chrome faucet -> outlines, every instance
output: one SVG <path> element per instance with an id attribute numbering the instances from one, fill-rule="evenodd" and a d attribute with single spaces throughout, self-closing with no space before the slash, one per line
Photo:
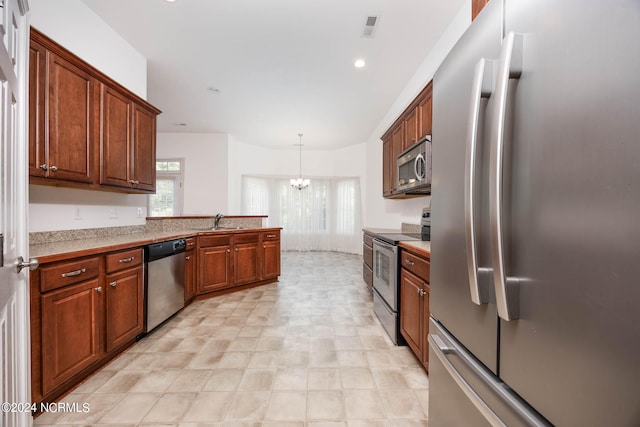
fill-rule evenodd
<path id="1" fill-rule="evenodd" d="M 219 213 L 215 216 L 214 228 L 219 228 L 219 223 L 222 218 L 225 216 Z"/>

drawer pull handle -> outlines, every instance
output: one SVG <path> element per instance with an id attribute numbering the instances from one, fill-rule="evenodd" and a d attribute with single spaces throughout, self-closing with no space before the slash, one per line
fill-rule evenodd
<path id="1" fill-rule="evenodd" d="M 195 246 L 195 242 L 190 242 L 192 243 L 187 243 L 187 246 Z"/>
<path id="2" fill-rule="evenodd" d="M 126 259 L 121 259 L 120 258 L 119 263 L 129 263 L 133 261 L 135 257 L 131 256 L 133 257 L 125 258 Z"/>
<path id="3" fill-rule="evenodd" d="M 66 273 L 63 273 L 60 275 L 64 278 L 68 277 L 72 277 L 77 276 L 85 272 L 86 272 L 86 268 L 83 268 L 81 269 Z"/>
<path id="4" fill-rule="evenodd" d="M 267 234 L 267 238 L 273 238 L 277 236 L 274 234 Z"/>
<path id="5" fill-rule="evenodd" d="M 413 266 L 414 264 L 414 262 L 408 259 L 405 260 L 405 261 L 407 265 Z"/>
<path id="6" fill-rule="evenodd" d="M 116 287 L 117 283 L 117 281 L 113 281 L 109 283 L 110 286 L 114 288 Z"/>

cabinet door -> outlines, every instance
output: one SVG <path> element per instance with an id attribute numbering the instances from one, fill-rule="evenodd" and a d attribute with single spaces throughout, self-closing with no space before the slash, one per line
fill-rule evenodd
<path id="1" fill-rule="evenodd" d="M 423 321 L 422 312 L 422 285 L 423 281 L 403 268 L 401 270 L 401 300 L 400 304 L 401 328 L 401 332 L 410 347 L 419 358 L 422 358 L 423 343 L 422 338 L 422 330 L 421 326 Z"/>
<path id="2" fill-rule="evenodd" d="M 392 150 L 390 162 L 391 178 L 391 194 L 396 190 L 398 178 L 397 175 L 397 157 L 402 153 L 404 145 L 404 121 L 397 127 L 396 127 L 392 133 Z"/>
<path id="3" fill-rule="evenodd" d="M 49 52 L 49 67 L 48 71 L 49 83 L 48 117 L 49 133 L 48 145 L 49 151 L 48 157 L 49 161 L 48 177 L 70 181 L 90 183 L 95 182 L 95 157 L 97 146 L 96 131 L 95 127 L 97 110 L 97 99 L 95 95 L 96 84 L 94 79 L 88 74 L 71 63 Z"/>
<path id="4" fill-rule="evenodd" d="M 143 268 L 136 268 L 123 271 L 115 274 L 107 275 L 106 284 L 106 350 L 109 351 L 127 342 L 134 340 L 137 335 L 143 331 L 144 324 L 143 305 Z"/>
<path id="5" fill-rule="evenodd" d="M 190 250 L 185 253 L 185 303 L 191 300 L 195 294 L 196 285 L 195 281 L 196 277 L 196 261 L 195 257 L 196 251 L 194 250 Z"/>
<path id="6" fill-rule="evenodd" d="M 45 147 L 46 142 L 45 137 L 45 100 L 46 82 L 45 78 L 46 66 L 46 50 L 40 45 L 32 41 L 30 45 L 29 70 L 29 175 L 44 177 L 48 168 Z"/>
<path id="7" fill-rule="evenodd" d="M 393 155 L 393 145 L 391 136 L 383 142 L 383 196 L 391 196 L 394 185 L 393 187 L 393 180 L 392 165 L 394 162 L 392 161 Z"/>
<path id="8" fill-rule="evenodd" d="M 134 103 L 133 129 L 132 179 L 134 183 L 134 188 L 151 192 L 155 192 L 156 180 L 155 168 L 156 150 L 156 115 L 148 110 Z"/>
<path id="9" fill-rule="evenodd" d="M 405 134 L 403 142 L 403 151 L 410 147 L 418 141 L 418 127 L 419 111 L 417 106 L 411 110 L 410 110 L 405 120 L 404 128 Z"/>
<path id="10" fill-rule="evenodd" d="M 198 293 L 208 292 L 228 287 L 232 285 L 231 264 L 231 250 L 230 246 L 217 246 L 211 247 L 200 248 L 198 252 Z"/>
<path id="11" fill-rule="evenodd" d="M 42 330 L 42 392 L 46 394 L 96 361 L 102 353 L 99 334 L 101 325 L 100 321 L 99 310 L 102 291 L 97 278 L 92 280 L 47 293 L 41 296 Z"/>
<path id="12" fill-rule="evenodd" d="M 253 243 L 242 243 L 234 245 L 234 284 L 239 285 L 254 282 L 260 280 L 259 261 L 259 250 L 258 252 L 259 242 L 255 242 Z"/>
<path id="13" fill-rule="evenodd" d="M 418 121 L 418 140 L 427 135 L 432 135 L 432 99 L 431 82 L 427 87 L 427 93 L 425 97 L 420 101 L 417 107 L 419 120 Z"/>
<path id="14" fill-rule="evenodd" d="M 128 98 L 117 91 L 103 84 L 101 94 L 101 133 L 100 156 L 101 161 L 100 176 L 100 184 L 112 185 L 120 187 L 130 188 L 131 152 L 131 129 L 132 103 Z"/>
<path id="15" fill-rule="evenodd" d="M 279 240 L 275 241 L 267 241 L 263 242 L 263 254 L 262 275 L 263 279 L 277 278 L 280 274 L 280 241 Z"/>

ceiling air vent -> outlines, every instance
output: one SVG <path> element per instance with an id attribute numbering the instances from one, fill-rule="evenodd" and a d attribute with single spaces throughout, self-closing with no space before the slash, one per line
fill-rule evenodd
<path id="1" fill-rule="evenodd" d="M 362 37 L 368 38 L 372 38 L 374 36 L 376 28 L 376 25 L 379 19 L 377 16 L 368 16 L 366 19 L 364 29 L 362 35 Z"/>

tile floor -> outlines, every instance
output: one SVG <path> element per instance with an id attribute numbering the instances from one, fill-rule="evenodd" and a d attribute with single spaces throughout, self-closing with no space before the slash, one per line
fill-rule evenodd
<path id="1" fill-rule="evenodd" d="M 427 426 L 428 378 L 407 347 L 393 347 L 372 310 L 372 299 L 361 277 L 361 256 L 326 252 L 283 252 L 282 257 L 282 274 L 278 283 L 193 303 L 174 318 L 136 344 L 77 388 L 62 401 L 89 405 L 88 413 L 44 413 L 33 422 L 39 426 L 98 426 L 229 427 L 233 426 L 298 427 Z"/>

